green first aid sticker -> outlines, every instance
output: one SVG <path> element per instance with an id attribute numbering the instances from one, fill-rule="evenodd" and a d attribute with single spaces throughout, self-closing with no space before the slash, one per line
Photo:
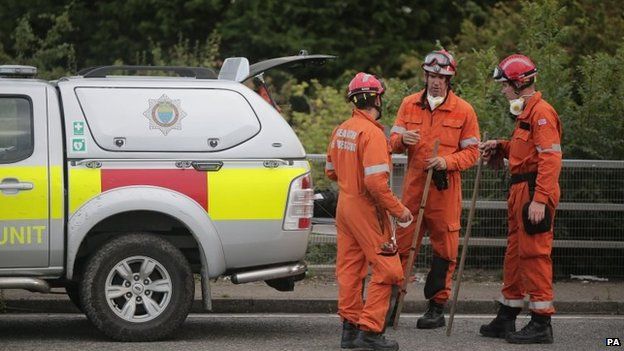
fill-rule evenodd
<path id="1" fill-rule="evenodd" d="M 71 144 L 72 146 L 72 151 L 75 152 L 86 152 L 86 142 L 84 138 L 72 138 Z"/>
<path id="2" fill-rule="evenodd" d="M 82 121 L 74 121 L 73 124 L 73 135 L 84 135 L 84 122 Z"/>

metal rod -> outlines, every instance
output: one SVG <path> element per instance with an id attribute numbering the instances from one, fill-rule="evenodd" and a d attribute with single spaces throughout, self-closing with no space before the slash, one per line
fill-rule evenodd
<path id="1" fill-rule="evenodd" d="M 433 168 L 430 168 L 428 171 L 417 219 L 415 232 L 410 250 L 406 267 L 404 274 L 404 278 L 402 286 L 398 294 L 396 312 L 393 323 L 393 329 L 398 329 L 398 323 L 402 308 L 404 303 L 404 299 L 407 292 L 407 288 L 418 249 L 419 249 L 423 234 L 421 228 L 424 215 L 424 211 L 428 195 L 433 172 Z M 437 138 L 434 143 L 433 152 L 433 157 L 437 157 L 439 144 L 441 142 Z"/>
<path id="2" fill-rule="evenodd" d="M 454 318 L 457 302 L 459 292 L 467 253 L 468 245 L 471 233 L 472 225 L 474 217 L 480 182 L 483 159 L 482 155 L 479 156 L 473 190 L 466 231 L 464 237 L 459 267 L 453 293 L 453 297 L 451 303 L 449 322 L 447 326 L 446 333 L 447 337 L 451 335 Z M 483 138 L 487 141 L 487 132 L 485 132 Z"/>

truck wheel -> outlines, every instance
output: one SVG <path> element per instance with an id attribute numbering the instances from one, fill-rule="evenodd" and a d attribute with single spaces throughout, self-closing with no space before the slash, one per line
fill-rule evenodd
<path id="1" fill-rule="evenodd" d="M 96 327 L 111 338 L 122 341 L 151 341 L 167 337 L 184 322 L 190 310 L 194 293 L 194 285 L 193 276 L 188 262 L 179 250 L 166 240 L 154 235 L 142 233 L 134 233 L 114 238 L 98 250 L 88 261 L 80 286 L 81 303 L 88 318 Z"/>

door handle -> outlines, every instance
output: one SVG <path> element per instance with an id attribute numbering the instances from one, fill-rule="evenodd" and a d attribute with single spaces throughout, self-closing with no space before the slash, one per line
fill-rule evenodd
<path id="1" fill-rule="evenodd" d="M 16 194 L 20 191 L 25 191 L 32 190 L 34 187 L 33 183 L 29 182 L 21 182 L 15 178 L 4 178 L 0 184 L 0 191 L 7 195 L 11 195 Z"/>
<path id="2" fill-rule="evenodd" d="M 219 171 L 223 165 L 223 161 L 213 161 L 203 162 L 195 161 L 191 163 L 191 164 L 195 170 L 200 171 Z"/>

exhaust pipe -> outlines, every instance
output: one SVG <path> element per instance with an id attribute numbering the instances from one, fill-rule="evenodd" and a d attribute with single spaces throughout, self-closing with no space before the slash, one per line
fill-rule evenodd
<path id="1" fill-rule="evenodd" d="M 241 284 L 256 281 L 261 281 L 281 278 L 300 275 L 306 272 L 307 268 L 306 264 L 300 262 L 286 266 L 274 267 L 257 270 L 238 273 L 231 275 L 231 281 L 235 284 Z"/>
<path id="2" fill-rule="evenodd" d="M 23 289 L 35 292 L 47 293 L 50 291 L 50 287 L 48 283 L 41 279 L 25 277 L 4 277 L 0 279 L 0 289 Z"/>

